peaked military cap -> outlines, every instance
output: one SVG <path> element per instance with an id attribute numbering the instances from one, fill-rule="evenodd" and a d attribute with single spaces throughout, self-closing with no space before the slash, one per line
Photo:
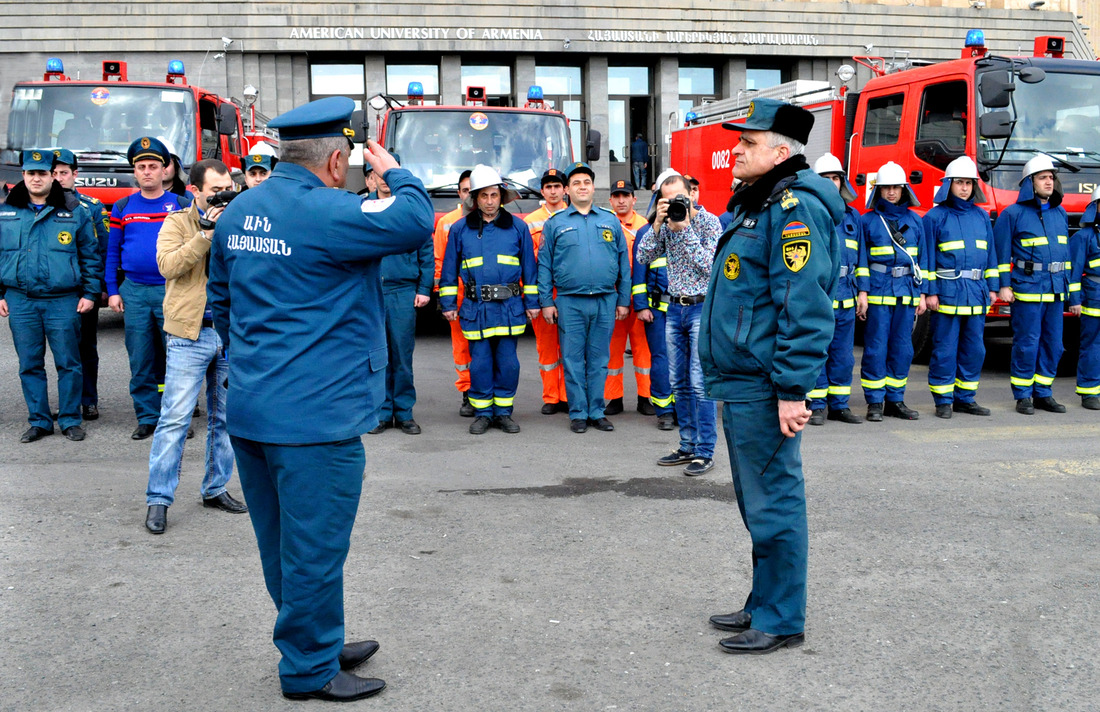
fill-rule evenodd
<path id="1" fill-rule="evenodd" d="M 77 170 L 77 160 L 74 153 L 71 150 L 63 148 L 56 148 L 52 151 L 54 158 L 54 164 L 64 164 L 70 166 L 73 170 Z"/>
<path id="2" fill-rule="evenodd" d="M 739 131 L 747 130 L 770 131 L 780 134 L 804 144 L 808 141 L 809 135 L 814 123 L 814 116 L 807 110 L 779 100 L 761 97 L 750 102 L 746 121 L 742 123 L 727 122 L 722 124 L 725 129 Z"/>
<path id="3" fill-rule="evenodd" d="M 571 179 L 575 174 L 584 173 L 595 179 L 595 174 L 592 168 L 587 163 L 581 162 L 576 162 L 569 168 L 566 178 L 567 180 Z"/>
<path id="4" fill-rule="evenodd" d="M 48 171 L 52 170 L 54 157 L 52 151 L 45 149 L 29 149 L 22 152 L 22 171 L 28 171 L 37 170 Z"/>
<path id="5" fill-rule="evenodd" d="M 168 149 L 161 141 L 154 137 L 145 136 L 135 140 L 130 144 L 127 154 L 128 162 L 132 165 L 141 160 L 158 160 L 167 166 L 171 161 L 171 155 Z"/>
<path id="6" fill-rule="evenodd" d="M 334 96 L 316 100 L 295 108 L 273 119 L 267 124 L 269 128 L 278 129 L 282 140 L 316 139 L 337 136 L 347 137 L 350 141 L 354 135 L 350 122 L 351 115 L 355 108 L 354 102 L 350 98 Z"/>

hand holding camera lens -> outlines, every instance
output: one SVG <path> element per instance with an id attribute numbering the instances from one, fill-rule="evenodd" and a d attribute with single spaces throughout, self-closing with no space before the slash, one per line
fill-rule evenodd
<path id="1" fill-rule="evenodd" d="M 205 212 L 199 219 L 199 225 L 202 230 L 208 232 L 214 229 L 217 221 L 225 206 L 235 198 L 238 194 L 236 191 L 230 190 L 215 192 L 207 201 L 207 207 Z"/>

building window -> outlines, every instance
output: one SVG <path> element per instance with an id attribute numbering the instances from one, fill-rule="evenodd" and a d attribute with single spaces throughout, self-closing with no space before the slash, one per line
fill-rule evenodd
<path id="1" fill-rule="evenodd" d="M 583 126 L 580 122 L 582 111 L 582 76 L 580 67 L 536 66 L 535 83 L 543 88 L 544 98 L 554 108 L 565 114 L 570 120 L 571 141 L 574 157 L 578 160 L 584 159 Z"/>
<path id="2" fill-rule="evenodd" d="M 481 65 L 463 65 L 461 71 L 461 85 L 464 96 L 468 87 L 484 87 L 488 105 L 507 106 L 511 104 L 512 83 L 511 78 L 511 68 L 507 66 Z"/>
<path id="3" fill-rule="evenodd" d="M 688 111 L 693 107 L 715 100 L 715 69 L 710 67 L 690 67 L 680 66 L 678 71 L 679 75 L 679 99 L 678 103 L 680 124 L 682 124 Z"/>
<path id="4" fill-rule="evenodd" d="M 900 93 L 886 96 L 871 98 L 868 102 L 862 146 L 875 146 L 892 145 L 898 142 L 900 132 L 901 118 L 904 99 L 904 94 Z"/>
<path id="5" fill-rule="evenodd" d="M 749 66 L 746 71 L 746 90 L 758 90 L 763 89 L 781 84 L 785 81 L 783 69 L 772 67 L 755 67 Z"/>
<path id="6" fill-rule="evenodd" d="M 438 104 L 440 98 L 439 83 L 439 69 L 437 65 L 404 65 L 394 64 L 386 66 L 386 93 L 395 97 L 403 97 L 407 95 L 408 87 L 411 82 L 417 81 L 422 84 L 424 92 L 424 104 Z"/>
<path id="7" fill-rule="evenodd" d="M 357 96 L 361 97 L 365 91 L 364 64 L 315 64 L 310 66 L 311 76 L 311 94 L 316 96 L 335 95 Z"/>
<path id="8" fill-rule="evenodd" d="M 631 96 L 650 95 L 649 67 L 623 67 L 613 66 L 608 68 L 608 95 Z"/>

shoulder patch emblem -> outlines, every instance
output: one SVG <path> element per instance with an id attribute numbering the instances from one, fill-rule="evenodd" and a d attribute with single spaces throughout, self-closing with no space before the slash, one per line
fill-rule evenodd
<path id="1" fill-rule="evenodd" d="M 740 273 L 741 269 L 739 257 L 736 253 L 731 253 L 724 262 L 723 269 L 723 275 L 728 279 L 732 281 L 737 279 Z"/>
<path id="2" fill-rule="evenodd" d="M 793 272 L 799 272 L 807 263 L 810 255 L 811 247 L 811 242 L 806 239 L 798 239 L 782 244 L 782 253 L 784 262 L 788 269 Z"/>
<path id="3" fill-rule="evenodd" d="M 58 232 L 57 238 L 58 242 L 63 245 L 68 245 L 72 243 L 73 239 L 72 234 L 66 231 Z"/>
<path id="4" fill-rule="evenodd" d="M 797 221 L 791 221 L 783 229 L 781 235 L 782 239 L 787 239 L 801 237 L 807 237 L 811 235 L 810 230 L 804 223 Z"/>
<path id="5" fill-rule="evenodd" d="M 787 188 L 783 193 L 780 201 L 782 209 L 789 210 L 799 205 L 799 199 Z"/>
<path id="6" fill-rule="evenodd" d="M 612 230 L 608 229 L 604 229 L 601 234 L 605 242 L 609 242 L 613 241 L 614 237 Z"/>

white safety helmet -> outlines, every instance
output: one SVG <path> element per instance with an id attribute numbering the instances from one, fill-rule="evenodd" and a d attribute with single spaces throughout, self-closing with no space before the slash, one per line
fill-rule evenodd
<path id="1" fill-rule="evenodd" d="M 1094 202 L 1100 199 L 1100 184 L 1098 184 L 1091 193 L 1090 202 Z"/>
<path id="2" fill-rule="evenodd" d="M 849 181 L 839 159 L 832 154 L 827 152 L 816 160 L 813 165 L 813 171 L 821 176 L 838 175 L 841 177 L 840 194 L 846 203 L 850 202 L 856 198 L 856 194 Z"/>
<path id="3" fill-rule="evenodd" d="M 278 156 L 271 144 L 265 141 L 261 141 L 251 148 L 248 155 L 257 155 Z"/>
<path id="4" fill-rule="evenodd" d="M 900 186 L 904 187 L 902 201 L 907 201 L 910 206 L 919 208 L 920 204 L 909 185 L 906 172 L 899 164 L 889 161 L 878 169 L 873 189 L 868 190 L 866 206 L 869 209 L 873 208 L 880 186 Z"/>
<path id="5" fill-rule="evenodd" d="M 1021 184 L 1028 178 L 1038 173 L 1045 171 L 1051 171 L 1057 173 L 1057 169 L 1049 156 L 1040 154 L 1029 160 L 1024 166 L 1022 171 Z"/>
<path id="6" fill-rule="evenodd" d="M 500 186 L 501 196 L 501 205 L 511 202 L 519 198 L 518 192 L 506 186 L 499 173 L 491 167 L 479 163 L 472 169 L 470 177 L 470 192 L 464 201 L 464 206 L 467 211 L 473 211 L 477 208 L 476 199 L 477 192 L 485 187 Z"/>
<path id="7" fill-rule="evenodd" d="M 949 163 L 945 171 L 944 185 L 937 193 L 934 202 L 939 203 L 943 202 L 950 193 L 950 181 L 956 179 L 971 179 L 974 183 L 974 189 L 970 200 L 975 203 L 986 203 L 986 197 L 981 188 L 977 167 L 974 161 L 969 156 L 962 156 Z"/>

